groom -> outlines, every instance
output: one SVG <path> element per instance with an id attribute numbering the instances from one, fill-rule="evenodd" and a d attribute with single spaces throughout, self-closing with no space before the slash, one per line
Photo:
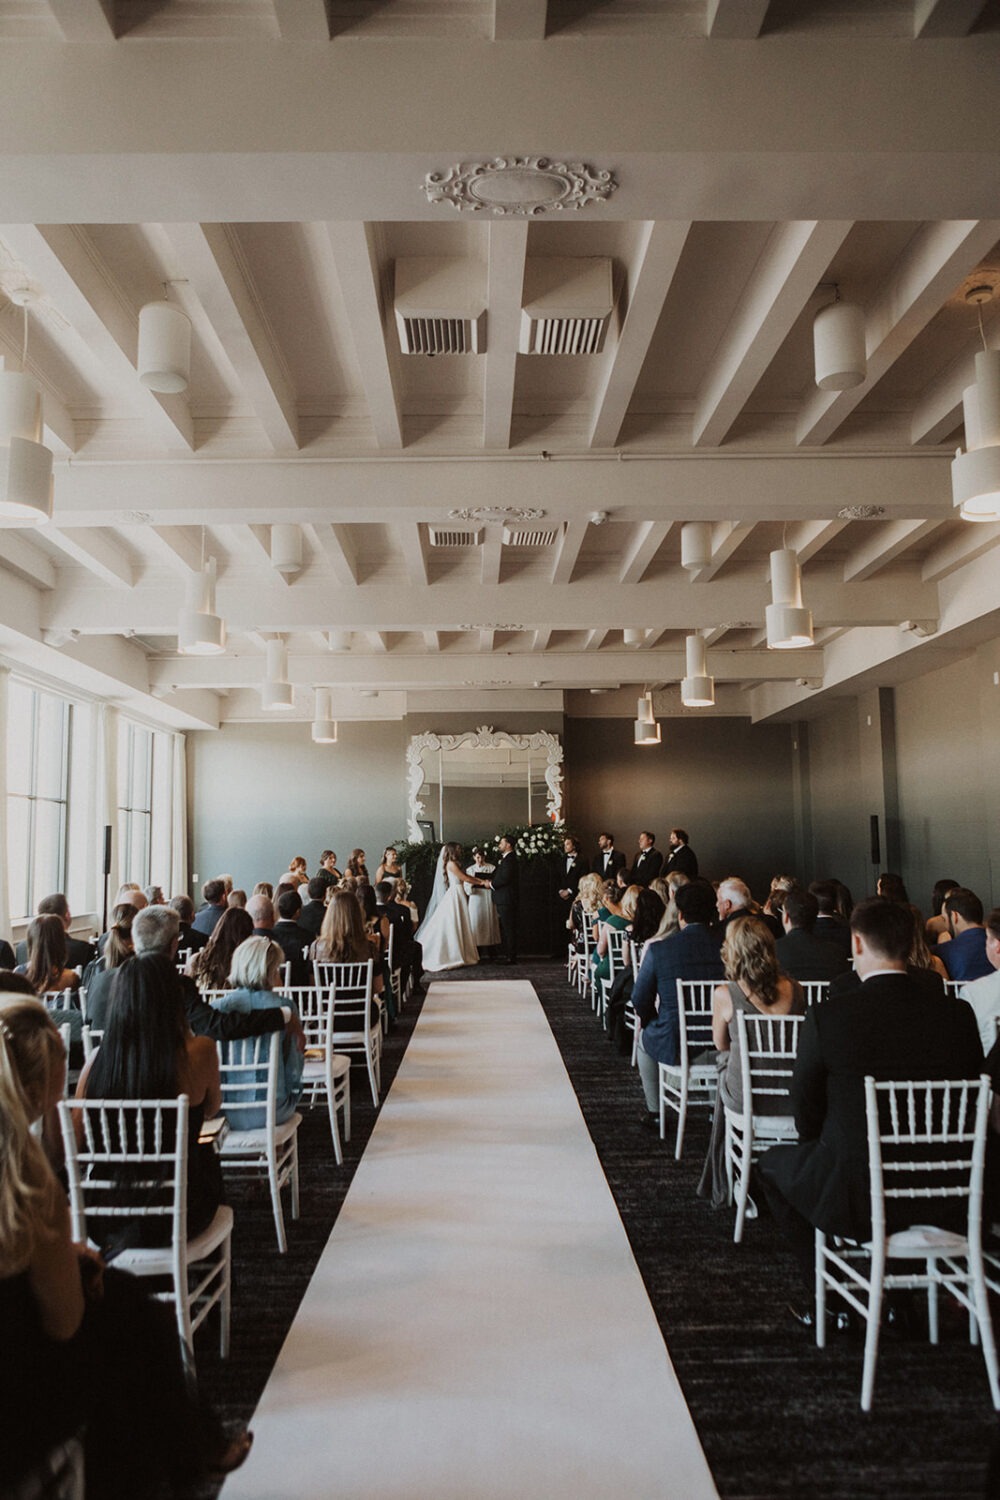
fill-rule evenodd
<path id="1" fill-rule="evenodd" d="M 501 934 L 502 956 L 498 962 L 510 965 L 517 963 L 518 871 L 518 866 L 513 839 L 506 834 L 499 838 L 500 860 L 489 882 L 499 922 Z"/>

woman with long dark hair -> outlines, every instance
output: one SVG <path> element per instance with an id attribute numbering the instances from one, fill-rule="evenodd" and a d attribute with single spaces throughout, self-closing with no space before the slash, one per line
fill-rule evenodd
<path id="1" fill-rule="evenodd" d="M 27 929 L 27 962 L 15 971 L 26 975 L 36 995 L 78 987 L 80 980 L 75 971 L 67 967 L 67 947 L 65 930 L 61 919 L 53 914 L 34 917 Z"/>
<path id="2" fill-rule="evenodd" d="M 207 944 L 192 956 L 185 972 L 194 980 L 200 991 L 226 989 L 229 985 L 229 977 L 233 956 L 239 945 L 252 935 L 254 928 L 253 920 L 245 909 L 231 906 L 221 916 Z"/>
<path id="3" fill-rule="evenodd" d="M 208 1476 L 218 1478 L 240 1466 L 250 1449 L 250 1434 L 227 1438 L 215 1414 L 197 1396 L 183 1369 L 173 1316 L 167 1307 L 149 1297 L 133 1277 L 105 1268 L 99 1256 L 73 1243 L 66 1199 L 32 1125 L 53 1115 L 65 1083 L 65 1056 L 57 1030 L 44 1007 L 33 1000 L 4 997 L 0 999 L 0 1324 L 3 1328 L 4 1357 L 0 1364 L 0 1403 L 5 1431 L 17 1439 L 0 1444 L 0 1492 L 6 1494 L 56 1445 L 84 1428 L 87 1494 L 106 1500 L 141 1500 L 154 1494 L 190 1492 L 190 1485 Z"/>
<path id="4" fill-rule="evenodd" d="M 172 1099 L 183 1092 L 189 1099 L 188 1188 L 188 1236 L 194 1238 L 210 1224 L 222 1199 L 221 1169 L 213 1147 L 197 1145 L 202 1122 L 218 1113 L 222 1097 L 216 1044 L 208 1037 L 194 1037 L 188 1028 L 182 992 L 170 961 L 158 956 L 131 957 L 114 973 L 103 1041 L 84 1068 L 77 1087 L 77 1097 L 93 1099 Z M 144 1232 L 150 1222 L 162 1233 L 163 1221 L 156 1216 L 150 1220 L 114 1221 L 113 1234 L 125 1233 L 129 1246 L 146 1243 Z M 92 1237 L 100 1241 L 102 1225 L 96 1225 Z"/>

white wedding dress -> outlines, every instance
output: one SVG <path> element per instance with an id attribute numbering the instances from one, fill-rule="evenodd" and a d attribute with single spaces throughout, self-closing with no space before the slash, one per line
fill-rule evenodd
<path id="1" fill-rule="evenodd" d="M 433 972 L 478 964 L 477 946 L 469 915 L 468 901 L 462 888 L 463 882 L 446 869 L 438 871 L 437 886 L 443 878 L 444 892 L 430 909 L 416 935 L 422 946 L 424 968 Z"/>

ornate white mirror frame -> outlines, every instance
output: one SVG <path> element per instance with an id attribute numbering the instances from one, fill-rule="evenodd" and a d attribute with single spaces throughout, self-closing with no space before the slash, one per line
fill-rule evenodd
<path id="1" fill-rule="evenodd" d="M 426 780 L 423 759 L 426 751 L 442 752 L 473 747 L 493 748 L 507 747 L 544 753 L 546 762 L 544 776 L 547 789 L 546 818 L 552 822 L 560 822 L 562 817 L 562 776 L 563 748 L 558 738 L 544 731 L 539 731 L 529 735 L 513 735 L 483 725 L 476 730 L 457 735 L 439 736 L 429 732 L 411 737 L 407 752 L 408 810 L 408 837 L 414 841 L 420 841 L 423 835 L 418 821 L 425 812 L 421 794 Z"/>

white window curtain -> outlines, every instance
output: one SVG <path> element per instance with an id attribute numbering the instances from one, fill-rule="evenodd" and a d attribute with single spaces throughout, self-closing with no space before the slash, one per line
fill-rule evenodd
<path id="1" fill-rule="evenodd" d="M 10 727 L 8 719 L 8 692 L 9 670 L 0 666 L 0 936 L 8 936 L 10 932 L 10 915 L 8 881 L 8 865 L 7 764 L 6 749 Z"/>
<path id="2" fill-rule="evenodd" d="M 173 767 L 171 809 L 171 854 L 170 889 L 175 894 L 188 893 L 187 794 L 186 757 L 186 736 L 178 731 L 172 735 Z"/>

